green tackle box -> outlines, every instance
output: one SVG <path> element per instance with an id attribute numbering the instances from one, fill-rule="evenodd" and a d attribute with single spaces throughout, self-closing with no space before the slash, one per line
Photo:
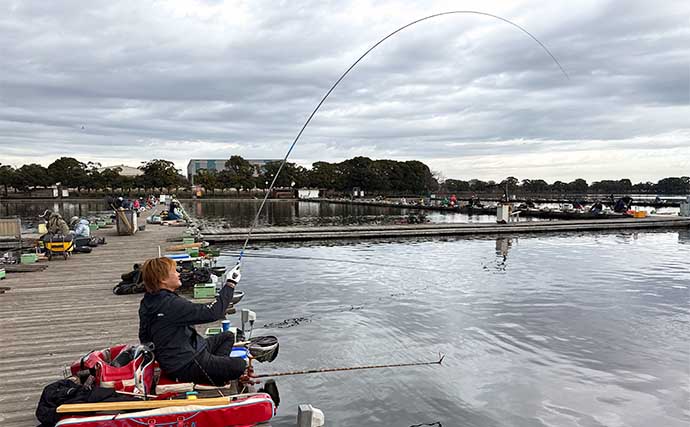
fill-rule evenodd
<path id="1" fill-rule="evenodd" d="M 221 333 L 222 329 L 221 327 L 210 327 L 206 329 L 205 334 L 208 338 L 208 336 L 217 335 Z"/>
<path id="2" fill-rule="evenodd" d="M 3 269 L 0 269 L 0 279 L 5 279 L 6 277 L 6 271 L 3 267 Z"/>
<path id="3" fill-rule="evenodd" d="M 207 283 L 203 284 L 196 284 L 194 287 L 194 298 L 196 299 L 211 298 L 215 297 L 216 293 L 216 289 L 214 283 Z"/>
<path id="4" fill-rule="evenodd" d="M 188 254 L 192 257 L 198 257 L 199 255 L 199 248 L 186 248 L 185 251 Z"/>
<path id="5" fill-rule="evenodd" d="M 38 255 L 35 253 L 30 253 L 28 254 L 22 254 L 21 257 L 21 264 L 32 264 L 38 261 Z"/>
<path id="6" fill-rule="evenodd" d="M 195 243 L 195 241 L 194 237 L 183 237 L 182 241 L 184 245 L 185 244 L 191 244 Z"/>
<path id="7" fill-rule="evenodd" d="M 91 223 L 90 225 L 89 223 L 89 228 L 91 232 L 98 230 L 99 227 L 98 224 L 95 224 Z"/>

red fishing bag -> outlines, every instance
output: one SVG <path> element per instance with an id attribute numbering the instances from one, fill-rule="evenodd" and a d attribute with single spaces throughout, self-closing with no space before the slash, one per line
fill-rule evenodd
<path id="1" fill-rule="evenodd" d="M 70 366 L 71 375 L 79 377 L 84 382 L 91 374 L 95 380 L 95 385 L 110 388 L 121 391 L 144 395 L 151 394 L 154 380 L 154 354 L 143 345 L 119 345 L 101 350 L 88 353 Z"/>

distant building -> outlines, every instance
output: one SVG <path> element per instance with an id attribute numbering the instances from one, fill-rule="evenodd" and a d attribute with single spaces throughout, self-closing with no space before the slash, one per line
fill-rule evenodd
<path id="1" fill-rule="evenodd" d="M 187 177 L 191 182 L 193 176 L 200 170 L 202 169 L 218 171 L 226 170 L 225 164 L 229 159 L 191 159 L 187 166 Z M 258 172 L 265 164 L 270 162 L 281 161 L 281 159 L 244 159 L 246 160 L 255 167 L 254 176 L 258 176 Z"/>
<path id="2" fill-rule="evenodd" d="M 121 168 L 120 175 L 123 176 L 127 176 L 131 177 L 135 176 L 139 176 L 143 174 L 143 171 L 135 167 L 128 166 L 121 164 L 119 165 L 109 166 L 98 169 L 100 173 L 107 169 Z"/>

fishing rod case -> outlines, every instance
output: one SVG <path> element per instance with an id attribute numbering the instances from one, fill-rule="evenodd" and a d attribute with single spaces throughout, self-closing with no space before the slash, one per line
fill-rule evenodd
<path id="1" fill-rule="evenodd" d="M 55 427 L 130 427 L 155 426 L 162 427 L 221 426 L 248 427 L 267 422 L 274 416 L 276 407 L 270 395 L 263 393 L 253 393 L 227 397 L 227 403 L 213 406 L 204 406 L 202 399 L 197 405 L 195 400 L 180 399 L 180 406 L 175 406 L 129 412 L 123 411 L 117 414 L 110 414 L 86 415 L 76 414 L 62 418 Z"/>

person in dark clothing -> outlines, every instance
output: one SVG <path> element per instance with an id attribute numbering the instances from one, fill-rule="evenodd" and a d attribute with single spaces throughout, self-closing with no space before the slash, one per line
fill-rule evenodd
<path id="1" fill-rule="evenodd" d="M 239 379 L 247 371 L 247 376 L 252 374 L 243 359 L 229 357 L 235 338 L 230 331 L 205 339 L 196 330 L 193 325 L 216 321 L 224 318 L 225 312 L 233 297 L 234 289 L 240 278 L 239 263 L 229 274 L 229 278 L 214 301 L 208 304 L 197 304 L 179 296 L 175 292 L 181 285 L 175 262 L 168 258 L 163 257 L 147 260 L 141 268 L 146 293 L 140 304 L 139 313 L 140 321 L 139 338 L 142 344 L 153 342 L 155 355 L 162 369 L 168 377 L 177 381 L 222 386 L 231 380 Z"/>
<path id="2" fill-rule="evenodd" d="M 597 200 L 590 208 L 590 212 L 596 214 L 598 214 L 602 212 L 603 210 L 603 205 L 601 201 Z"/>
<path id="3" fill-rule="evenodd" d="M 623 197 L 617 201 L 614 207 L 614 212 L 620 213 L 624 213 L 626 212 L 632 208 L 633 200 L 630 196 L 626 196 L 624 197 Z"/>

